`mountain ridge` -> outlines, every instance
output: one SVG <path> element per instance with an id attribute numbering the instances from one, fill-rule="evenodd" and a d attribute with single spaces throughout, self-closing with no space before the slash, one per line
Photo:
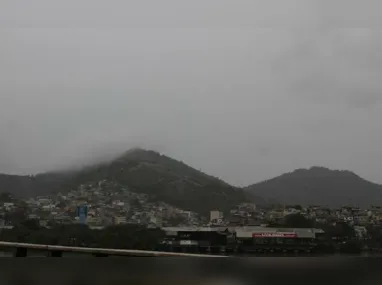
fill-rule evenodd
<path id="1" fill-rule="evenodd" d="M 189 210 L 205 213 L 210 210 L 217 209 L 226 211 L 237 204 L 244 202 L 254 202 L 259 205 L 278 203 L 306 205 L 310 204 L 336 207 L 346 205 L 368 206 L 372 204 L 382 204 L 382 185 L 367 180 L 348 170 L 334 170 L 320 166 L 313 166 L 309 168 L 301 168 L 261 182 L 244 187 L 235 187 L 220 179 L 202 172 L 182 162 L 155 151 L 138 148 L 134 148 L 123 153 L 115 159 L 83 167 L 79 170 L 71 170 L 51 172 L 25 176 L 19 175 L 0 174 L 0 192 L 9 192 L 16 196 L 23 197 L 43 195 L 60 192 L 64 193 L 83 184 L 94 183 L 105 179 L 114 181 L 139 193 L 149 194 L 155 199 Z"/>
<path id="2" fill-rule="evenodd" d="M 382 185 L 368 181 L 351 171 L 345 170 L 334 170 L 324 167 L 318 166 L 314 166 L 309 168 L 301 168 L 261 182 L 243 188 L 250 193 L 258 195 L 267 200 L 271 199 L 275 199 L 281 203 L 290 204 L 313 205 L 320 205 L 332 207 L 336 207 L 346 205 L 363 206 L 369 206 L 376 203 L 382 203 Z"/>
<path id="3" fill-rule="evenodd" d="M 238 204 L 245 202 L 251 202 L 253 199 L 252 195 L 237 187 L 232 186 L 220 179 L 206 174 L 191 167 L 182 162 L 154 151 L 136 148 L 125 152 L 113 160 L 85 167 L 78 171 L 54 172 L 40 174 L 33 176 L 0 175 L 0 192 L 9 192 L 18 196 L 30 196 L 45 195 L 50 193 L 65 192 L 85 184 L 98 182 L 106 179 L 115 182 L 136 192 L 148 194 L 156 199 L 187 210 L 206 213 L 210 210 L 215 209 L 226 211 Z"/>

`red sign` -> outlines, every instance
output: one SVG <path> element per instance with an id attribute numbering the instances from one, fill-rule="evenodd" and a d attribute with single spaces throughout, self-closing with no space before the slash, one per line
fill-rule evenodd
<path id="1" fill-rule="evenodd" d="M 253 233 L 252 237 L 255 238 L 295 238 L 297 237 L 296 233 L 276 232 L 271 232 L 267 233 Z"/>

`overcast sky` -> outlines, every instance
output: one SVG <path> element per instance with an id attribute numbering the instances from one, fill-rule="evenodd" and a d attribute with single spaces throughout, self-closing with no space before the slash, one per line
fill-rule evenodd
<path id="1" fill-rule="evenodd" d="M 269 1 L 216 0 L 162 1 L 37 1 L 0 0 L 0 172 L 25 174 L 52 170 L 104 158 L 137 146 L 157 150 L 236 185 L 245 185 L 300 168 L 317 165 L 338 169 L 349 169 L 372 181 L 382 183 L 382 39 L 379 1 L 327 1 L 291 0 Z"/>

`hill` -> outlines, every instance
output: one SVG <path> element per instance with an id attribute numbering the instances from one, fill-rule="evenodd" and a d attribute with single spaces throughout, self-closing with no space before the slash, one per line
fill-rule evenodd
<path id="1" fill-rule="evenodd" d="M 0 175 L 0 192 L 8 192 L 18 196 L 33 196 L 56 192 L 65 192 L 82 184 L 95 183 L 106 179 L 117 183 L 135 192 L 149 194 L 154 199 L 162 201 L 184 209 L 204 213 L 213 209 L 227 210 L 240 203 L 250 201 L 252 197 L 241 189 L 232 186 L 219 179 L 203 173 L 181 162 L 156 152 L 139 149 L 135 149 L 127 152 L 118 158 L 109 162 L 87 167 L 79 171 L 56 173 L 49 173 L 33 176 Z"/>
<path id="2" fill-rule="evenodd" d="M 365 207 L 377 204 L 382 204 L 382 186 L 368 181 L 349 171 L 332 170 L 321 167 L 313 167 L 309 169 L 299 169 L 292 172 L 284 174 L 275 178 L 252 185 L 245 188 L 249 193 L 258 195 L 268 200 L 276 200 L 282 203 L 288 204 L 317 205 L 336 207 L 345 205 Z"/>

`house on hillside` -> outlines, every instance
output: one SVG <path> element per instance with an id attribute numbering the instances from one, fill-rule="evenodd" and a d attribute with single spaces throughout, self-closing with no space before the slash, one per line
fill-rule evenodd
<path id="1" fill-rule="evenodd" d="M 11 202 L 5 202 L 3 203 L 3 207 L 6 211 L 10 211 L 14 209 L 15 208 L 15 204 Z"/>
<path id="2" fill-rule="evenodd" d="M 291 207 L 289 207 L 284 210 L 284 214 L 285 216 L 293 214 L 300 214 L 301 212 L 301 210 Z"/>

